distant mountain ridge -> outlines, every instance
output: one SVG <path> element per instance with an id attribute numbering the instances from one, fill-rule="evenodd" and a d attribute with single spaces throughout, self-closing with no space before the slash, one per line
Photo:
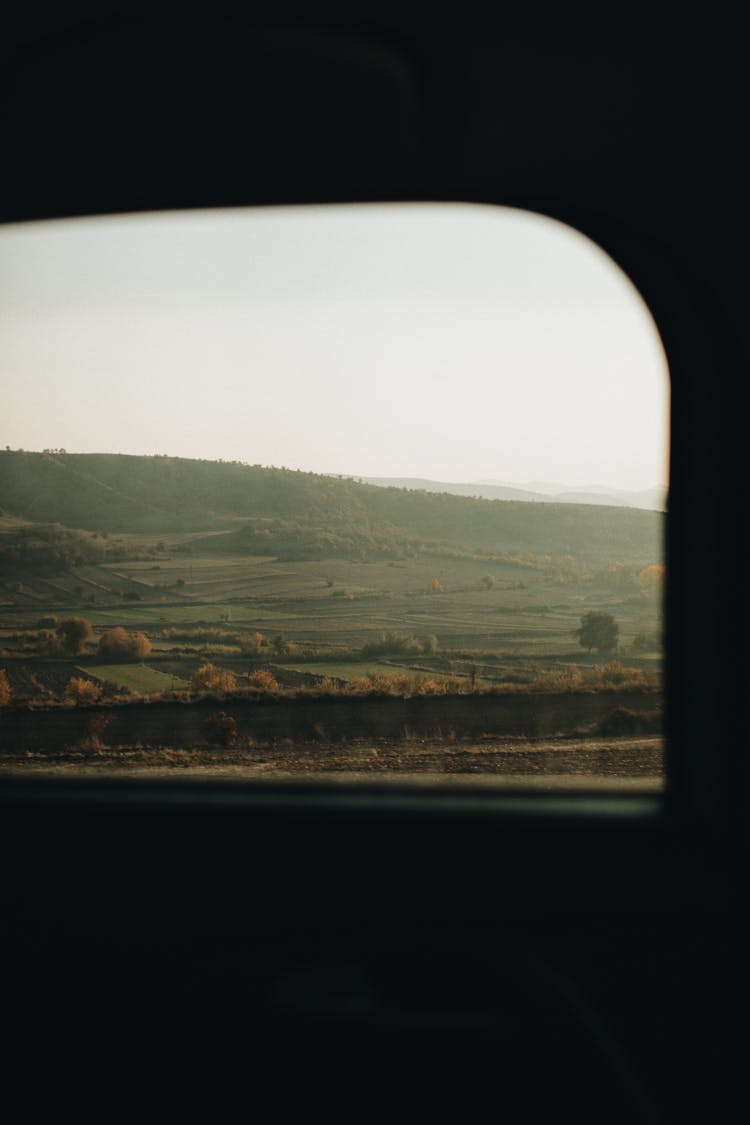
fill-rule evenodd
<path id="1" fill-rule="evenodd" d="M 593 504 L 603 506 L 629 507 L 662 512 L 666 511 L 667 489 L 657 487 L 641 490 L 621 490 L 599 485 L 576 487 L 553 482 L 532 482 L 527 485 L 514 484 L 493 480 L 470 482 L 445 482 L 419 478 L 353 477 L 358 481 L 380 487 L 393 487 L 474 497 L 492 500 L 512 500 L 541 503 Z"/>

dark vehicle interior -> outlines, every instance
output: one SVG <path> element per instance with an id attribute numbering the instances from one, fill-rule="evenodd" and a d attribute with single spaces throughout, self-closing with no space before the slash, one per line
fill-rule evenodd
<path id="1" fill-rule="evenodd" d="M 658 5 L 463 4 L 444 11 L 391 0 L 228 6 L 118 2 L 45 5 L 30 0 L 5 12 L 1 75 L 4 128 L 0 209 L 3 222 L 165 209 L 371 201 L 464 201 L 509 205 L 561 219 L 597 242 L 631 278 L 656 318 L 672 378 L 666 653 L 667 785 L 664 796 L 572 792 L 492 795 L 439 789 L 226 785 L 152 781 L 4 779 L 0 785 L 6 1090 L 15 1085 L 28 1119 L 49 1102 L 63 1112 L 249 1113 L 314 1114 L 351 1119 L 386 1112 L 397 1119 L 446 1112 L 471 1122 L 489 1113 L 510 1121 L 660 1122 L 735 1119 L 744 1028 L 747 766 L 738 640 L 744 636 L 744 525 L 737 508 L 745 473 L 740 390 L 747 364 L 748 174 L 743 152 L 748 98 L 739 10 L 716 5 L 693 16 Z"/>

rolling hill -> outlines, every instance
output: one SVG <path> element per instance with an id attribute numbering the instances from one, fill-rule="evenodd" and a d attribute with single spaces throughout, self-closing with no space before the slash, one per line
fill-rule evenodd
<path id="1" fill-rule="evenodd" d="M 558 556 L 571 555 L 584 562 L 620 561 L 645 564 L 662 560 L 663 514 L 627 507 L 513 500 L 494 500 L 400 487 L 382 487 L 345 478 L 231 462 L 106 454 L 39 453 L 0 451 L 0 509 L 11 517 L 110 534 L 225 531 L 216 545 L 253 554 L 290 552 L 290 557 L 322 557 L 332 555 L 399 557 L 424 550 L 458 550 L 482 553 L 531 553 Z"/>

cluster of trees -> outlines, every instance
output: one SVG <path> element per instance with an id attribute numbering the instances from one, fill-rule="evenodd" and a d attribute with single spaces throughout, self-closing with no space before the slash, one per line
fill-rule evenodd
<path id="1" fill-rule="evenodd" d="M 208 662 L 192 674 L 190 682 L 190 690 L 194 693 L 205 693 L 215 695 L 221 695 L 239 690 L 239 684 L 236 676 L 230 671 L 219 667 Z M 280 691 L 280 685 L 271 672 L 266 669 L 257 669 L 248 678 L 247 683 L 250 688 L 257 691 L 276 692 Z"/>
<path id="2" fill-rule="evenodd" d="M 106 532 L 90 532 L 70 529 L 59 524 L 28 524 L 0 534 L 0 574 L 7 579 L 28 572 L 40 574 L 67 571 L 79 566 L 151 557 L 149 553 L 140 547 L 135 548 L 122 540 L 110 538 Z"/>
<path id="3" fill-rule="evenodd" d="M 327 513 L 308 513 L 299 519 L 265 518 L 252 520 L 238 533 L 233 545 L 255 555 L 273 555 L 287 561 L 332 558 L 376 559 L 381 558 L 397 560 L 415 556 L 419 550 L 419 539 L 408 532 L 386 523 L 372 525 L 359 512 L 353 517 Z M 229 546 L 228 538 L 221 546 Z"/>
<path id="4" fill-rule="evenodd" d="M 48 657 L 73 658 L 81 655 L 93 644 L 95 637 L 91 623 L 83 616 L 74 616 L 60 620 L 54 617 L 40 619 L 38 629 L 25 635 L 25 648 Z M 130 632 L 122 627 L 115 627 L 101 634 L 97 646 L 97 655 L 102 659 L 110 661 L 128 661 L 143 660 L 150 654 L 152 646 L 148 637 L 143 632 Z"/>
<path id="5" fill-rule="evenodd" d="M 103 659 L 110 661 L 132 661 L 145 659 L 151 652 L 151 642 L 143 632 L 128 632 L 122 627 L 116 627 L 102 634 L 99 640 L 98 647 L 98 655 Z"/>

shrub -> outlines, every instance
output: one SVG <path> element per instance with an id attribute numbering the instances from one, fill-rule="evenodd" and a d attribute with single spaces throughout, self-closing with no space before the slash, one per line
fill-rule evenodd
<path id="1" fill-rule="evenodd" d="M 662 722 L 662 716 L 660 711 L 656 710 L 645 712 L 639 712 L 623 707 L 618 707 L 602 718 L 598 726 L 598 733 L 605 736 L 641 734 L 657 734 L 661 732 Z"/>
<path id="2" fill-rule="evenodd" d="M 363 656 L 372 656 L 394 654 L 401 655 L 422 653 L 423 647 L 415 637 L 400 634 L 393 632 L 379 634 L 377 640 L 364 645 L 361 651 Z"/>
<path id="3" fill-rule="evenodd" d="M 98 646 L 98 653 L 101 658 L 108 660 L 141 660 L 148 656 L 151 651 L 151 643 L 144 633 L 129 633 L 122 627 L 116 627 L 101 635 Z"/>
<path id="4" fill-rule="evenodd" d="M 37 630 L 29 630 L 22 633 L 10 634 L 8 640 L 18 641 L 21 651 L 32 652 L 44 655 L 57 657 L 63 655 L 63 650 L 58 635 L 50 629 L 39 629 Z"/>
<path id="5" fill-rule="evenodd" d="M 242 635 L 240 638 L 240 646 L 241 652 L 245 655 L 258 655 L 261 651 L 265 639 L 263 634 L 258 631 L 250 635 Z"/>
<path id="6" fill-rule="evenodd" d="M 166 639 L 177 639 L 200 642 L 215 642 L 221 644 L 240 644 L 242 635 L 234 631 L 218 627 L 186 626 L 178 627 L 168 627 L 161 630 L 161 636 Z"/>
<path id="7" fill-rule="evenodd" d="M 545 671 L 537 674 L 527 681 L 529 688 L 534 691 L 563 692 L 573 692 L 582 689 L 585 685 L 585 676 L 574 663 L 565 668 Z M 512 682 L 511 677 L 506 677 L 506 682 Z"/>
<path id="8" fill-rule="evenodd" d="M 418 677 L 404 673 L 384 674 L 369 674 L 349 681 L 345 689 L 345 694 L 357 696 L 380 695 L 387 695 L 406 698 L 419 694 L 420 686 L 423 681 Z"/>
<path id="9" fill-rule="evenodd" d="M 297 647 L 294 643 L 287 640 L 280 634 L 272 640 L 272 649 L 275 656 L 282 657 L 292 655 L 297 651 Z"/>
<path id="10" fill-rule="evenodd" d="M 660 649 L 662 643 L 660 638 L 657 634 L 641 632 L 635 635 L 632 642 L 632 649 L 636 652 L 648 652 Z"/>
<path id="11" fill-rule="evenodd" d="M 101 736 L 106 727 L 112 722 L 113 716 L 104 712 L 93 712 L 87 719 L 86 724 L 86 734 L 81 743 L 81 748 L 91 750 L 101 750 L 103 747 Z"/>
<path id="12" fill-rule="evenodd" d="M 267 669 L 259 669 L 250 675 L 248 681 L 249 685 L 253 688 L 268 692 L 278 692 L 280 689 L 280 685 L 273 675 Z"/>
<path id="13" fill-rule="evenodd" d="M 611 661 L 605 665 L 582 671 L 574 664 L 565 669 L 545 671 L 535 676 L 528 684 L 529 689 L 535 691 L 562 692 L 588 690 L 598 691 L 617 689 L 654 689 L 657 685 L 657 680 L 653 673 L 637 668 L 629 668 L 616 661 Z"/>
<path id="14" fill-rule="evenodd" d="M 636 668 L 629 668 L 616 661 L 611 661 L 602 667 L 591 670 L 589 674 L 593 682 L 608 687 L 649 687 L 654 686 L 655 680 L 652 673 Z"/>
<path id="15" fill-rule="evenodd" d="M 213 694 L 223 694 L 236 689 L 237 685 L 236 677 L 229 671 L 222 669 L 210 663 L 203 666 L 193 673 L 190 683 L 191 692 L 209 692 Z"/>
<path id="16" fill-rule="evenodd" d="M 233 746 L 237 739 L 237 723 L 233 717 L 221 711 L 210 714 L 203 723 L 202 729 L 207 741 L 225 747 Z"/>
<path id="17" fill-rule="evenodd" d="M 102 692 L 101 686 L 88 679 L 76 677 L 72 677 L 69 681 L 66 687 L 65 692 L 66 697 L 77 704 L 81 704 L 85 705 L 95 703 L 100 699 Z"/>

